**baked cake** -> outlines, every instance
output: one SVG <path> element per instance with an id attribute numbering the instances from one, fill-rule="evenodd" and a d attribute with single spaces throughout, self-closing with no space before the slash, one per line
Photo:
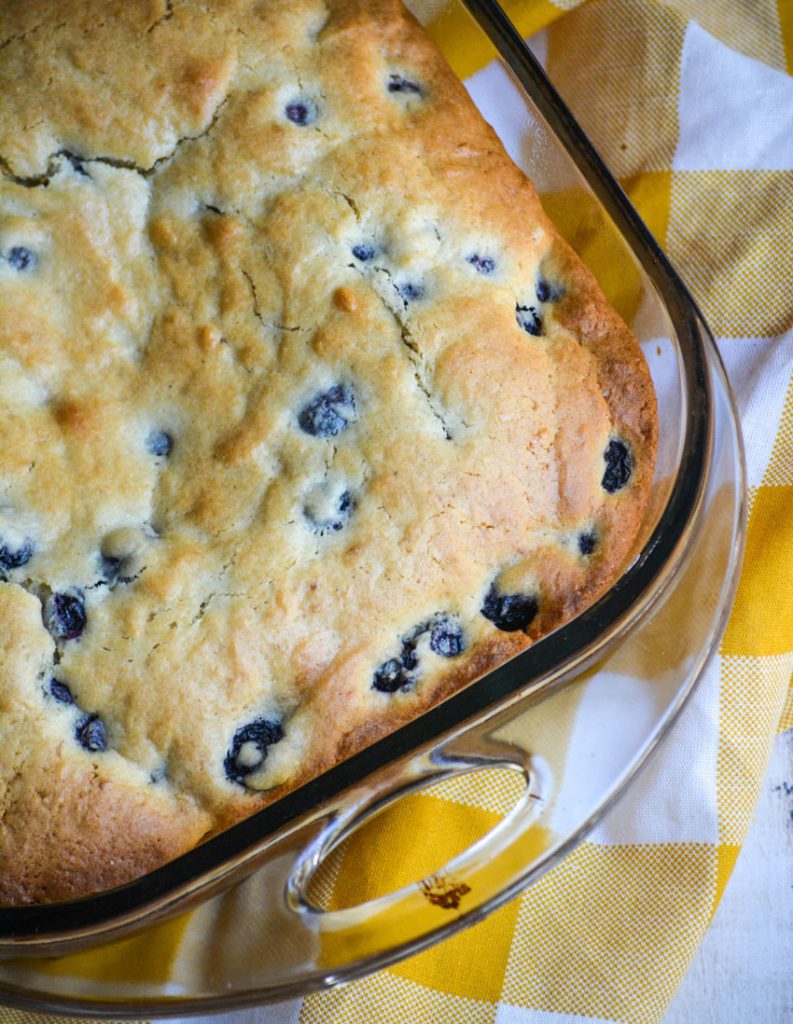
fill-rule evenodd
<path id="1" fill-rule="evenodd" d="M 4 0 L 0 58 L 0 903 L 47 902 L 115 886 L 167 861 L 393 729 L 579 612 L 615 580 L 631 555 L 648 496 L 656 442 L 655 398 L 639 345 L 543 213 L 532 185 L 511 161 L 423 30 L 395 0 Z"/>

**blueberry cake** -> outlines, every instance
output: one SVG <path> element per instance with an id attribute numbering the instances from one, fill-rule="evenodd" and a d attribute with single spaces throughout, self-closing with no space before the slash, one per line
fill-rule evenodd
<path id="1" fill-rule="evenodd" d="M 635 546 L 655 464 L 656 412 L 651 380 L 637 342 L 544 215 L 532 186 L 510 160 L 422 29 L 395 0 L 4 0 L 0 60 L 0 903 L 48 902 L 115 886 L 167 861 L 393 729 L 579 612 L 618 578 Z"/>

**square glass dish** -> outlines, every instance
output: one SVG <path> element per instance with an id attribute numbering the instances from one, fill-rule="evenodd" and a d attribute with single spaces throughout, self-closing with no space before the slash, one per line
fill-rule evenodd
<path id="1" fill-rule="evenodd" d="M 483 918 L 554 865 L 582 839 L 636 775 L 675 720 L 721 633 L 737 581 L 745 519 L 742 448 L 732 399 L 712 338 L 687 291 L 504 14 L 489 0 L 456 0 L 431 10 L 412 4 L 443 49 L 445 32 L 462 31 L 479 52 L 493 53 L 493 63 L 469 82 L 470 92 L 516 162 L 532 177 L 550 212 L 575 198 L 597 214 L 603 256 L 631 286 L 620 310 L 645 349 L 659 400 L 659 447 L 652 497 L 634 561 L 612 588 L 584 613 L 410 723 L 225 832 L 131 884 L 83 900 L 43 906 L 0 908 L 0 1001 L 34 1009 L 120 1017 L 201 1012 L 286 998 L 373 972 Z M 325 911 L 312 903 L 308 890 L 319 866 L 342 841 L 387 804 L 412 790 L 484 767 L 509 769 L 522 780 L 523 794 L 500 824 L 435 875 L 353 908 Z M 573 691 L 608 700 L 612 681 L 643 711 L 605 730 L 569 701 L 570 738 L 561 756 L 544 723 L 564 713 L 559 699 Z M 102 946 L 89 968 L 76 950 Z M 229 941 L 229 919 L 245 944 Z M 103 965 L 124 962 L 123 976 Z M 146 947 L 170 953 L 147 958 Z"/>

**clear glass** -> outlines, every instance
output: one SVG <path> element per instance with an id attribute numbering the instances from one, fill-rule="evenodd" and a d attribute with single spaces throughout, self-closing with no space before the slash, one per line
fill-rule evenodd
<path id="1" fill-rule="evenodd" d="M 91 899 L 49 906 L 0 910 L 0 999 L 28 1008 L 121 1016 L 173 1015 L 277 1000 L 361 976 L 418 951 L 482 918 L 544 873 L 578 843 L 637 774 L 673 723 L 720 635 L 737 580 L 745 517 L 742 449 L 731 396 L 714 344 L 690 297 L 497 5 L 483 0 L 465 0 L 473 19 L 467 29 L 498 50 L 498 103 L 484 110 L 508 146 L 529 134 L 533 142 L 511 153 L 535 180 L 551 207 L 559 189 L 577 190 L 600 216 L 607 254 L 633 273 L 637 289 L 630 321 L 648 356 L 661 401 L 659 455 L 651 505 L 635 562 L 609 592 L 582 615 L 408 725 L 261 812 L 137 882 Z M 525 779 L 524 796 L 498 826 L 435 875 L 358 907 L 327 912 L 312 905 L 307 895 L 312 876 L 331 850 L 388 802 L 419 786 L 484 766 L 510 767 Z M 607 701 L 627 687 L 640 714 L 621 717 L 618 756 L 612 733 L 586 724 L 595 717 L 575 714 L 580 700 Z M 562 759 L 547 723 L 569 715 L 571 740 Z M 103 951 L 89 963 L 74 951 L 99 944 Z M 492 82 L 478 98 L 493 97 Z"/>

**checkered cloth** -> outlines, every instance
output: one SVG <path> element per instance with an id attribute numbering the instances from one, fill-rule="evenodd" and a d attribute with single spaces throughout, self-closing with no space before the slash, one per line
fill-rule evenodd
<path id="1" fill-rule="evenodd" d="M 627 801 L 616 808 L 591 838 L 530 890 L 476 926 L 412 959 L 345 988 L 241 1016 L 267 1024 L 450 1022 L 554 1024 L 580 1019 L 648 1024 L 660 1020 L 713 915 L 742 845 L 775 732 L 793 727 L 793 345 L 793 77 L 793 3 L 786 0 L 515 0 L 505 5 L 523 33 L 534 38 L 554 82 L 692 289 L 716 335 L 740 408 L 748 455 L 750 518 L 746 559 L 736 604 L 718 655 L 669 740 L 644 777 L 641 815 Z M 445 852 L 455 852 L 495 824 L 509 806 L 511 794 L 494 778 L 462 781 L 402 801 L 369 827 L 368 844 L 351 846 L 325 880 L 325 900 L 337 906 L 414 879 L 437 865 L 431 856 L 441 819 Z M 620 309 L 630 312 L 631 294 L 622 277 L 598 266 L 597 239 L 565 198 L 549 196 L 548 210 L 602 275 L 604 286 Z M 470 76 L 491 59 L 465 20 L 441 8 L 431 27 L 459 74 Z M 79 976 L 127 969 L 104 956 L 84 954 L 74 969 Z M 0 1024 L 39 1020 L 31 1015 L 0 1009 Z M 142 956 L 154 966 L 169 961 L 154 949 Z"/>

